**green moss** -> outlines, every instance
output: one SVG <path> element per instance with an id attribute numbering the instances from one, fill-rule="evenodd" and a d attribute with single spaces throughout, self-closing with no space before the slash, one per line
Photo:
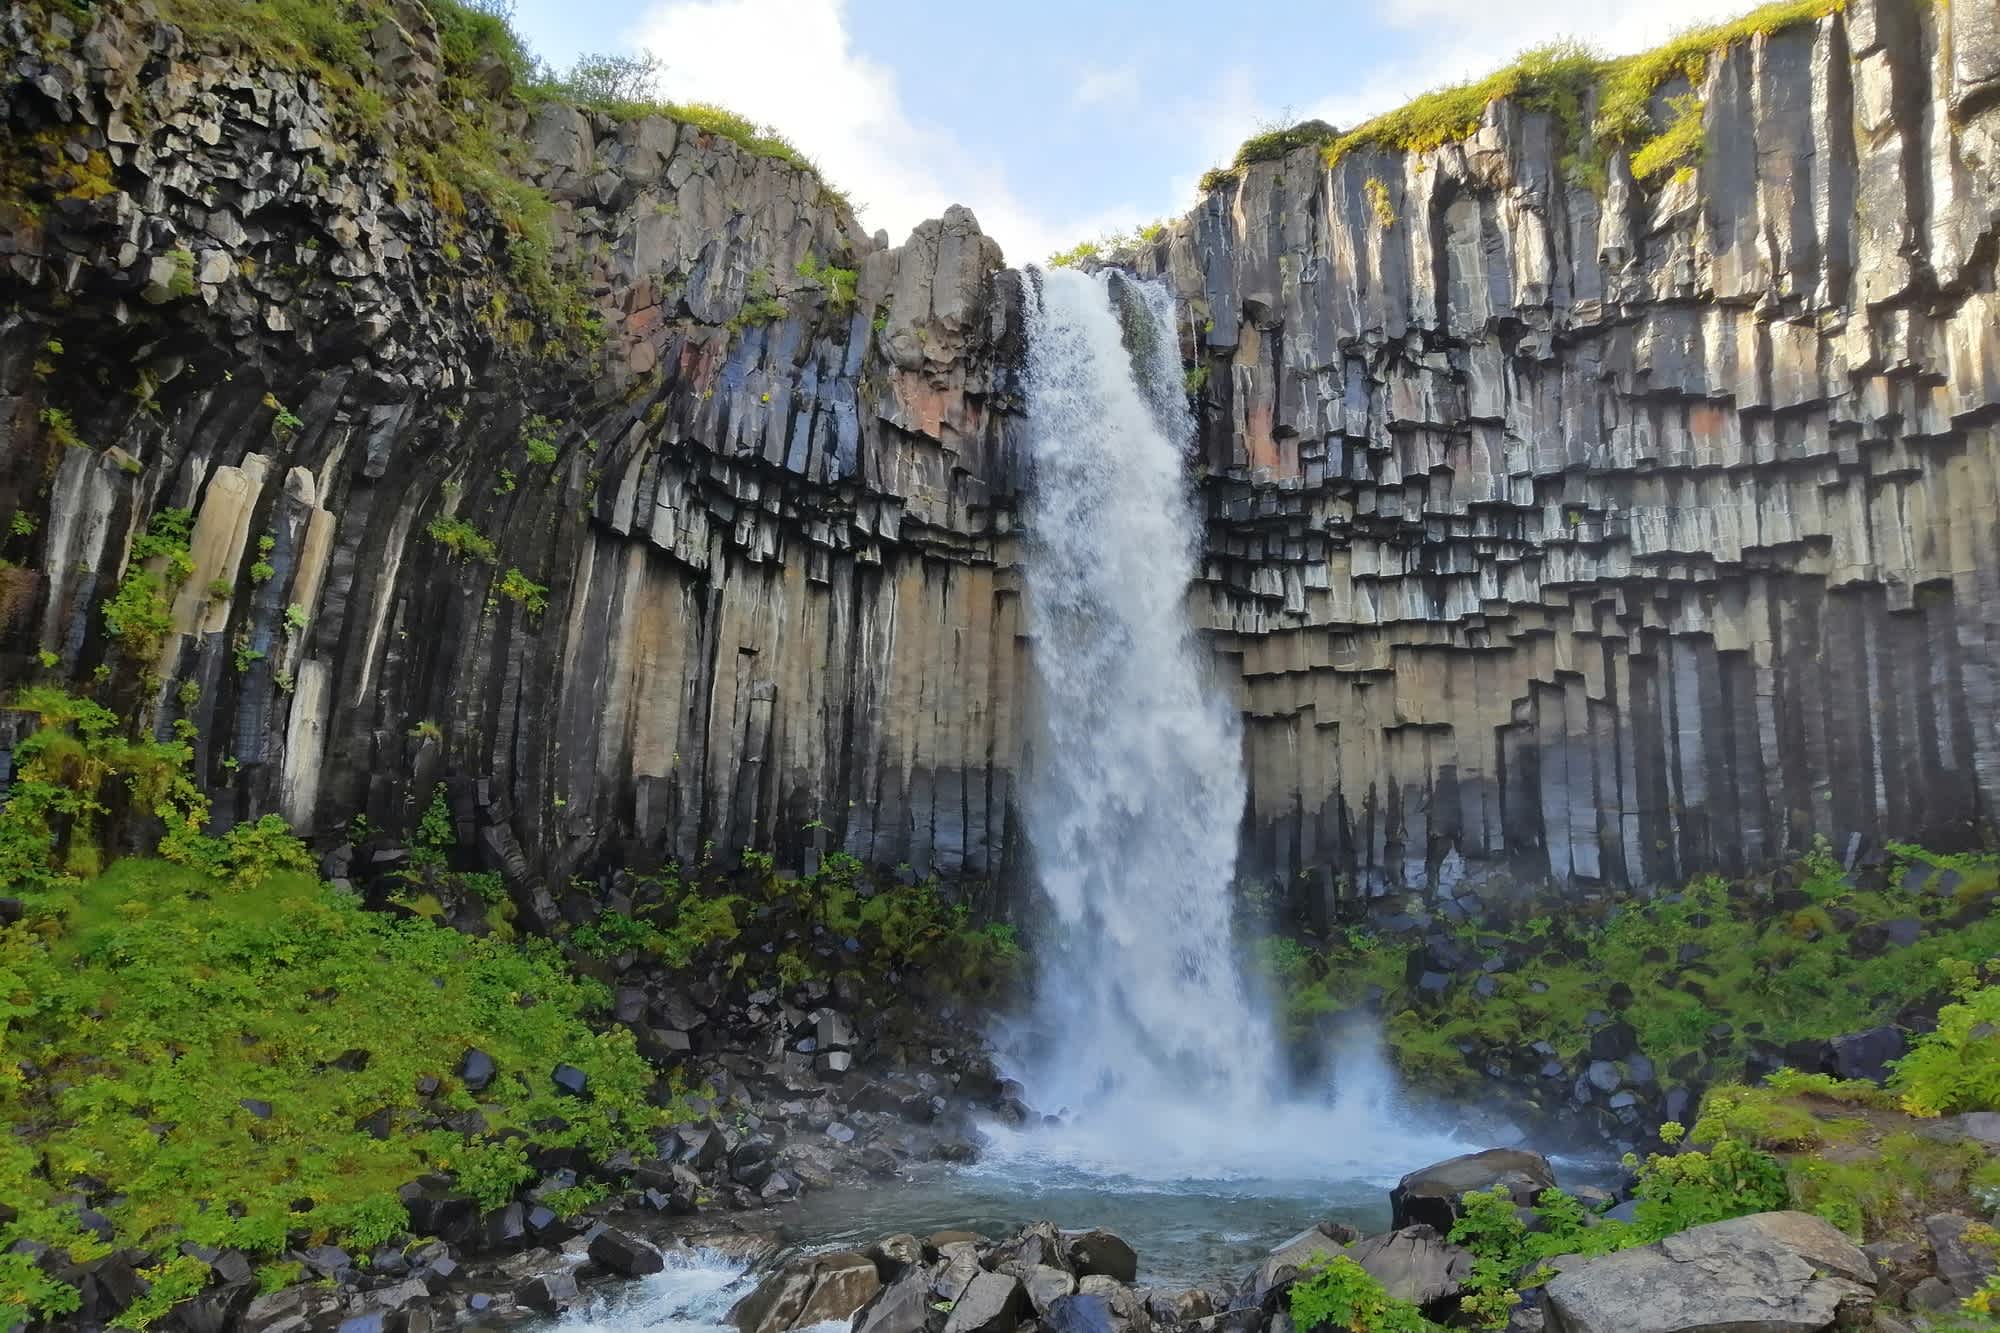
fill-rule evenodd
<path id="1" fill-rule="evenodd" d="M 1240 145 L 1232 161 L 1232 167 L 1239 169 L 1255 163 L 1278 160 L 1302 147 L 1323 147 L 1338 140 L 1339 132 L 1325 120 L 1309 119 L 1289 126 L 1268 128 L 1246 140 Z"/>
<path id="2" fill-rule="evenodd" d="M 537 584 L 530 580 L 517 568 L 509 568 L 498 587 L 499 594 L 521 606 L 531 615 L 539 615 L 546 610 L 548 589 L 546 585 Z"/>
<path id="3" fill-rule="evenodd" d="M 829 307 L 836 311 L 844 311 L 851 308 L 855 302 L 859 275 L 856 270 L 837 267 L 829 263 L 816 263 L 810 254 L 800 260 L 796 270 L 799 276 L 819 286 L 825 291 Z"/>
<path id="4" fill-rule="evenodd" d="M 1387 185 L 1379 179 L 1371 176 L 1364 182 L 1364 191 L 1375 219 L 1382 229 L 1387 230 L 1395 225 L 1397 218 Z"/>

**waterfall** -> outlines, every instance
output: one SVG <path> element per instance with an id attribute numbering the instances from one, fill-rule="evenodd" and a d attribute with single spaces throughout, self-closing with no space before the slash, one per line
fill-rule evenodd
<path id="1" fill-rule="evenodd" d="M 1245 992 L 1231 945 L 1230 898 L 1245 789 L 1239 719 L 1227 692 L 1217 687 L 1185 612 L 1200 525 L 1183 469 L 1192 432 L 1170 294 L 1157 284 L 1059 269 L 1041 273 L 1029 296 L 1027 402 L 1034 474 L 1028 504 L 1027 601 L 1040 708 L 1026 792 L 1027 830 L 1052 921 L 1037 934 L 1040 1052 L 1029 1059 L 1030 1096 L 1049 1109 L 1157 1108 L 1164 1103 L 1251 1106 L 1275 1095 L 1276 1063 L 1269 1023 Z"/>

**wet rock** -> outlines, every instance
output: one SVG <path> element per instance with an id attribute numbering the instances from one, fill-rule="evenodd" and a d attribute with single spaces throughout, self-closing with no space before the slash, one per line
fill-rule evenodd
<path id="1" fill-rule="evenodd" d="M 1651 1245 L 1607 1256 L 1562 1273 L 1544 1288 L 1549 1333 L 1726 1333 L 1747 1327 L 1774 1333 L 1817 1333 L 1840 1319 L 1864 1315 L 1872 1300 L 1873 1269 L 1865 1255 L 1824 1220 L 1794 1211 L 1753 1215 L 1694 1228 Z"/>
<path id="2" fill-rule="evenodd" d="M 567 1064 L 559 1064 L 551 1071 L 551 1079 L 560 1094 L 579 1098 L 588 1095 L 588 1079 L 584 1071 Z"/>
<path id="3" fill-rule="evenodd" d="M 1128 1283 L 1135 1280 L 1137 1271 L 1137 1256 L 1131 1246 L 1115 1234 L 1103 1229 L 1095 1229 L 1068 1236 L 1065 1252 L 1069 1269 L 1079 1278 L 1096 1275 L 1110 1277 L 1116 1281 Z"/>
<path id="4" fill-rule="evenodd" d="M 845 1321 L 869 1305 L 883 1288 L 873 1260 L 853 1251 L 794 1259 L 764 1281 L 730 1311 L 730 1319 L 742 1333 L 778 1333 L 834 1320 Z M 892 1322 L 902 1317 L 903 1307 L 900 1303 L 894 1311 L 877 1310 L 880 1319 Z"/>
<path id="5" fill-rule="evenodd" d="M 1531 1206 L 1540 1192 L 1556 1186 L 1555 1173 L 1545 1157 L 1522 1149 L 1494 1148 L 1436 1163 L 1405 1175 L 1391 1191 L 1392 1224 L 1397 1230 L 1419 1223 L 1429 1225 L 1440 1234 L 1447 1234 L 1461 1213 L 1459 1201 L 1464 1194 L 1504 1185 L 1518 1206 Z"/>
<path id="6" fill-rule="evenodd" d="M 1011 1275 L 981 1271 L 967 1286 L 952 1307 L 943 1333 L 1011 1333 L 1028 1309 L 1028 1298 L 1019 1281 Z"/>
<path id="7" fill-rule="evenodd" d="M 607 1227 L 597 1232 L 588 1245 L 588 1254 L 592 1260 L 614 1273 L 624 1277 L 641 1277 L 662 1271 L 663 1265 L 662 1256 L 652 1245 L 615 1229 Z"/>

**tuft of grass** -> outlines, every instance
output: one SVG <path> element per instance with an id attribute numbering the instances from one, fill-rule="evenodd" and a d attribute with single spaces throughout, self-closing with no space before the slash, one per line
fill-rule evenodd
<path id="1" fill-rule="evenodd" d="M 1239 169 L 1255 163 L 1278 160 L 1301 147 L 1323 147 L 1338 140 L 1339 132 L 1332 124 L 1320 119 L 1309 119 L 1287 126 L 1267 128 L 1240 144 L 1231 165 Z"/>

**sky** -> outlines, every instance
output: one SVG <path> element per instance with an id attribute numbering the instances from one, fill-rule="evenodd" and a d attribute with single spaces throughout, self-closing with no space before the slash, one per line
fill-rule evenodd
<path id="1" fill-rule="evenodd" d="M 1750 8 L 1751 0 L 1290 0 L 1151 0 L 1143 4 L 1086 0 L 758 0 L 516 0 L 515 24 L 538 53 L 560 68 L 582 53 L 650 51 L 664 66 L 658 93 L 671 100 L 716 102 L 776 128 L 818 162 L 827 178 L 856 201 L 864 225 L 900 243 L 916 224 L 957 202 L 969 206 L 1014 264 L 1038 261 L 1075 243 L 1187 211 L 1202 171 L 1227 162 L 1242 139 L 1272 125 L 1316 116 L 1346 129 L 1429 88 L 1482 76 L 1530 46 L 1566 35 L 1615 53 L 1644 49 L 1683 27 Z"/>

